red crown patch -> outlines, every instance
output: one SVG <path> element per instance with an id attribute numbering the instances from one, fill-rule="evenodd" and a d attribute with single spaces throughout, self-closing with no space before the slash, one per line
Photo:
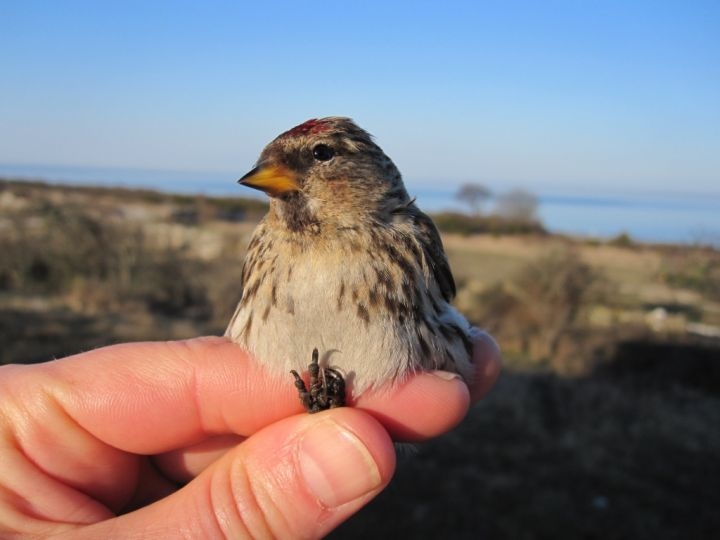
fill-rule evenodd
<path id="1" fill-rule="evenodd" d="M 315 134 L 321 133 L 327 131 L 331 128 L 331 124 L 328 120 L 311 119 L 289 130 L 282 135 L 293 137 L 302 135 Z"/>

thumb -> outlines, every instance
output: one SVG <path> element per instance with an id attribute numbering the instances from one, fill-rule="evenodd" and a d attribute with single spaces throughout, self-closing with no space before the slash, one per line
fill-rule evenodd
<path id="1" fill-rule="evenodd" d="M 109 537 L 112 531 L 121 531 L 129 537 L 133 531 L 145 537 L 177 536 L 180 532 L 195 538 L 315 538 L 324 536 L 357 511 L 387 485 L 395 469 L 395 454 L 391 439 L 379 423 L 365 412 L 343 407 L 319 414 L 294 416 L 269 425 L 230 451 L 182 489 L 157 503 L 118 518 L 92 525 L 86 532 L 93 537 Z"/>

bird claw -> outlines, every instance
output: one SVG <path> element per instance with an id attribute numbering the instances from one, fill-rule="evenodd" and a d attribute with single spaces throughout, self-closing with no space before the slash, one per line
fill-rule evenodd
<path id="1" fill-rule="evenodd" d="M 294 383 L 299 395 L 300 400 L 307 412 L 311 414 L 332 408 L 345 406 L 346 402 L 345 382 L 341 373 L 333 368 L 319 366 L 319 349 L 315 348 L 312 353 L 312 360 L 308 367 L 309 375 L 309 388 L 305 383 L 296 370 L 290 370 L 295 380 Z"/>

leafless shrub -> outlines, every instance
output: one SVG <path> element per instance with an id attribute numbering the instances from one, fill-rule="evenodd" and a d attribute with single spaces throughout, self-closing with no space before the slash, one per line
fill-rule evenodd
<path id="1" fill-rule="evenodd" d="M 720 300 L 720 251 L 710 248 L 697 247 L 680 250 L 676 249 L 667 251 L 663 258 L 662 266 L 659 278 L 670 286 L 680 287 L 698 291 L 710 299 Z"/>
<path id="2" fill-rule="evenodd" d="M 77 310 L 94 313 L 106 309 L 118 309 L 129 302 L 144 304 L 150 310 L 166 315 L 182 314 L 200 318 L 210 318 L 211 310 L 204 286 L 196 276 L 201 274 L 200 263 L 191 257 L 185 248 L 153 244 L 140 225 L 98 217 L 81 207 L 46 205 L 39 214 L 42 218 L 37 226 L 32 226 L 33 219 L 15 218 L 9 231 L 0 238 L 0 249 L 5 254 L 0 261 L 0 290 L 49 295 L 64 295 Z"/>
<path id="3" fill-rule="evenodd" d="M 571 332 L 579 326 L 582 310 L 602 293 L 600 276 L 571 248 L 559 248 L 525 266 L 514 278 L 468 295 L 464 290 L 459 293 L 460 308 L 474 321 L 494 333 L 507 349 L 514 350 L 526 357 L 551 363 L 562 362 L 577 347 L 561 347 L 564 339 L 573 340 L 577 333 Z"/>

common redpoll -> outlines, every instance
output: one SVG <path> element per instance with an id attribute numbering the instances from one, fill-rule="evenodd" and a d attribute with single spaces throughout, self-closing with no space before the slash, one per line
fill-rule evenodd
<path id="1" fill-rule="evenodd" d="M 253 233 L 242 273 L 243 295 L 225 333 L 278 376 L 288 377 L 291 370 L 304 370 L 315 348 L 320 362 L 311 364 L 311 388 L 295 377 L 306 408 L 315 410 L 342 404 L 342 399 L 325 395 L 325 390 L 345 392 L 343 378 L 354 395 L 388 382 L 399 381 L 416 370 L 435 369 L 457 372 L 467 380 L 472 376 L 470 324 L 450 303 L 455 294 L 455 285 L 438 231 L 429 217 L 420 211 L 408 195 L 398 169 L 365 131 L 346 118 L 332 117 L 307 121 L 280 135 L 264 149 L 254 169 L 240 179 L 241 184 L 266 192 L 271 197 L 269 211 Z"/>

